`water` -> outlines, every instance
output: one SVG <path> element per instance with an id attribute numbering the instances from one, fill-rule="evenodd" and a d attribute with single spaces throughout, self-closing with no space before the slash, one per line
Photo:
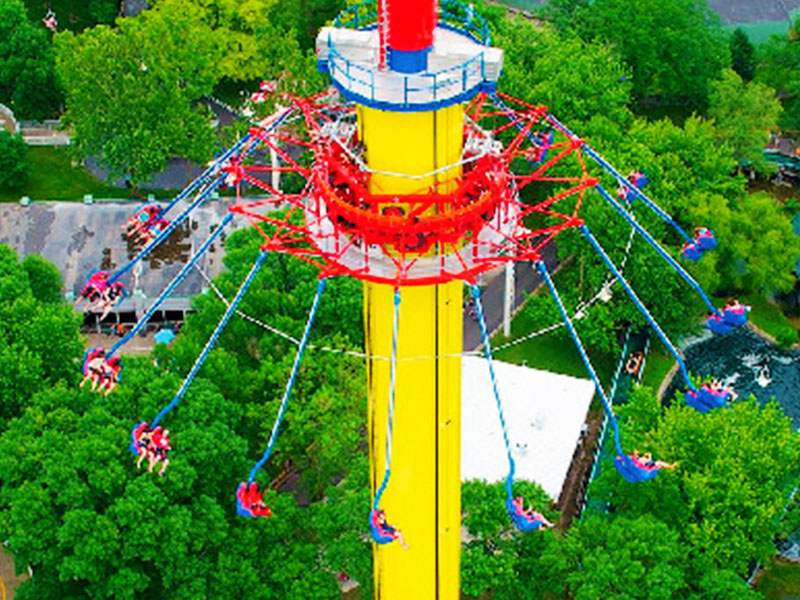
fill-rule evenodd
<path id="1" fill-rule="evenodd" d="M 741 397 L 755 396 L 762 405 L 774 397 L 792 420 L 794 429 L 800 427 L 800 352 L 778 348 L 745 327 L 724 336 L 715 336 L 704 339 L 690 345 L 684 350 L 688 369 L 694 375 L 714 377 L 733 387 Z M 683 383 L 681 377 L 675 377 L 671 383 L 666 397 L 672 399 Z"/>

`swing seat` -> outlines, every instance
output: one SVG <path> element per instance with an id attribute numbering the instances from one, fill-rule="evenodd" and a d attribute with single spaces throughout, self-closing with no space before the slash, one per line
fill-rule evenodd
<path id="1" fill-rule="evenodd" d="M 687 405 L 693 408 L 698 412 L 702 414 L 709 413 L 710 407 L 700 401 L 698 393 L 693 390 L 687 390 L 684 394 L 684 400 Z"/>
<path id="2" fill-rule="evenodd" d="M 702 385 L 698 393 L 698 397 L 699 401 L 710 409 L 719 408 L 725 405 L 730 400 L 731 396 L 730 392 L 723 390 L 715 390 L 706 385 Z"/>
<path id="3" fill-rule="evenodd" d="M 659 467 L 645 465 L 634 460 L 631 456 L 626 455 L 624 456 L 617 456 L 614 460 L 614 465 L 618 472 L 628 481 L 634 483 L 645 482 L 653 479 L 658 475 Z"/>
<path id="4" fill-rule="evenodd" d="M 697 247 L 704 251 L 713 250 L 717 245 L 717 241 L 713 231 L 707 228 L 700 228 L 697 235 L 694 240 Z"/>
<path id="5" fill-rule="evenodd" d="M 724 335 L 730 332 L 733 328 L 733 326 L 725 321 L 717 315 L 710 315 L 707 319 L 706 324 L 707 328 L 711 330 L 714 334 Z"/>
<path id="6" fill-rule="evenodd" d="M 397 536 L 394 529 L 384 524 L 380 524 L 378 520 L 378 510 L 372 510 L 370 514 L 370 528 L 372 540 L 376 543 L 381 545 L 393 542 Z"/>
<path id="7" fill-rule="evenodd" d="M 524 514 L 521 503 L 518 503 L 507 498 L 505 503 L 507 511 L 512 522 L 517 529 L 525 533 L 537 530 L 542 527 L 543 521 L 536 518 L 531 518 Z"/>
<path id="8" fill-rule="evenodd" d="M 640 171 L 634 171 L 628 176 L 628 181 L 638 188 L 641 189 L 645 188 L 648 185 L 649 181 L 644 173 Z"/>
<path id="9" fill-rule="evenodd" d="M 238 515 L 242 517 L 249 518 L 267 517 L 272 515 L 270 507 L 259 508 L 255 506 L 256 502 L 264 502 L 261 494 L 254 483 L 249 487 L 247 481 L 242 481 L 237 489 L 236 496 L 236 510 Z"/>
<path id="10" fill-rule="evenodd" d="M 687 242 L 683 247 L 681 254 L 682 257 L 688 260 L 694 261 L 698 261 L 703 255 L 703 250 L 695 243 L 691 243 Z"/>
<path id="11" fill-rule="evenodd" d="M 739 305 L 735 307 L 723 309 L 723 321 L 731 327 L 739 327 L 747 323 L 748 319 L 747 314 L 750 309 L 751 308 L 744 305 Z"/>
<path id="12" fill-rule="evenodd" d="M 142 435 L 148 428 L 148 423 L 144 421 L 138 424 L 132 429 L 131 434 L 131 441 L 129 445 L 129 449 L 134 455 L 138 457 L 142 452 L 139 442 Z"/>

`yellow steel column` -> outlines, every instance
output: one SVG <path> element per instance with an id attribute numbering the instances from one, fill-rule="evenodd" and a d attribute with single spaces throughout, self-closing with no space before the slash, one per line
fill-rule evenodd
<path id="1" fill-rule="evenodd" d="M 460 447 L 461 361 L 458 355 L 462 350 L 462 282 L 434 286 L 406 287 L 401 290 L 391 479 L 381 502 L 390 523 L 402 531 L 411 549 L 404 551 L 398 543 L 374 545 L 375 597 L 384 600 L 459 600 L 460 516 Z M 458 161 L 462 152 L 463 108 L 459 105 L 430 112 L 396 113 L 358 107 L 358 123 L 370 169 L 418 176 Z M 372 492 L 380 485 L 384 474 L 389 386 L 389 361 L 371 359 L 368 363 L 368 385 Z M 366 349 L 368 354 L 388 358 L 392 350 L 393 290 L 390 285 L 364 284 Z M 376 173 L 370 183 L 372 193 L 401 195 L 420 191 L 440 181 L 461 175 L 459 166 L 446 173 L 415 180 Z M 429 357 L 419 360 L 403 360 L 415 357 Z"/>

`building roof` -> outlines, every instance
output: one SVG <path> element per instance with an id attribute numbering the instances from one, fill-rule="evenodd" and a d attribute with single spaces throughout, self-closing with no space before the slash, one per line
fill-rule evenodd
<path id="1" fill-rule="evenodd" d="M 19 204 L 0 204 L 0 244 L 10 244 L 21 256 L 39 254 L 56 265 L 62 275 L 65 291 L 78 294 L 91 269 L 100 268 L 111 270 L 121 267 L 127 262 L 133 249 L 125 240 L 123 228 L 128 218 L 140 204 L 136 202 L 101 202 L 89 205 L 78 202 L 35 202 L 26 207 Z M 138 288 L 151 299 L 164 289 L 193 252 L 219 223 L 227 211 L 229 201 L 209 201 L 192 212 L 191 219 L 146 259 L 138 277 Z M 198 264 L 213 278 L 223 269 L 222 260 L 224 252 L 222 244 L 214 244 Z M 199 294 L 206 285 L 198 272 L 192 271 L 176 290 L 176 296 L 187 296 Z M 245 219 L 235 219 L 228 228 L 227 234 L 248 224 Z M 168 216 L 175 217 L 186 204 L 180 204 Z M 128 275 L 124 278 L 125 283 L 132 284 L 135 277 Z"/>
<path id="2" fill-rule="evenodd" d="M 516 468 L 516 479 L 535 481 L 554 501 L 559 497 L 594 394 L 594 386 L 590 380 L 561 375 L 506 363 L 494 361 L 494 365 Z M 508 473 L 508 462 L 486 359 L 465 356 L 462 365 L 462 451 L 461 464 L 463 480 L 482 479 L 491 482 L 504 480 Z"/>

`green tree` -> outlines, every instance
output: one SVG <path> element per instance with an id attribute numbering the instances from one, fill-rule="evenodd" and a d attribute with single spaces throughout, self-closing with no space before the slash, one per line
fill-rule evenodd
<path id="1" fill-rule="evenodd" d="M 205 22 L 214 32 L 220 45 L 220 56 L 216 66 L 225 82 L 250 83 L 266 79 L 278 82 L 277 91 L 303 95 L 315 93 L 324 89 L 323 79 L 316 69 L 316 55 L 313 49 L 313 42 L 319 24 L 333 17 L 338 12 L 339 0 L 293 0 L 289 2 L 278 2 L 274 0 L 249 0 L 245 2 L 234 2 L 230 0 L 191 0 Z M 156 5 L 168 4 L 171 0 L 160 0 Z M 272 110 L 273 104 L 269 103 L 263 110 Z M 313 31 L 308 29 L 314 21 Z"/>
<path id="2" fill-rule="evenodd" d="M 61 102 L 61 92 L 55 78 L 52 45 L 45 30 L 28 19 L 24 4 L 19 0 L 0 0 L 0 101 L 10 106 L 18 118 L 39 119 L 50 117 L 56 113 Z"/>
<path id="3" fill-rule="evenodd" d="M 795 131 L 800 130 L 800 39 L 791 33 L 798 30 L 794 27 L 788 36 L 772 36 L 769 41 L 759 46 L 756 79 L 777 90 L 781 97 L 784 109 L 780 124 L 782 128 Z"/>
<path id="4" fill-rule="evenodd" d="M 88 12 L 97 24 L 112 24 L 120 11 L 119 3 L 114 0 L 89 0 L 88 7 Z"/>
<path id="5" fill-rule="evenodd" d="M 572 33 L 560 38 L 548 28 L 541 29 L 522 17 L 502 20 L 493 39 L 496 44 L 504 49 L 504 76 L 501 81 L 504 91 L 528 102 L 546 105 L 555 116 L 567 123 L 584 122 L 597 115 L 602 115 L 621 126 L 628 126 L 632 116 L 627 108 L 630 98 L 629 71 L 613 50 L 603 45 L 583 42 Z"/>
<path id="6" fill-rule="evenodd" d="M 63 300 L 62 291 L 63 286 L 60 273 L 55 265 L 38 255 L 33 254 L 26 257 L 22 262 L 22 266 L 27 273 L 31 292 L 34 298 L 40 302 L 49 303 L 57 303 Z"/>
<path id="7" fill-rule="evenodd" d="M 236 403 L 225 400 L 211 383 L 197 381 L 186 408 L 170 416 L 174 445 L 173 463 L 164 478 L 137 472 L 127 448 L 134 398 L 140 398 L 142 407 L 163 402 L 163 392 L 175 378 L 155 377 L 149 361 L 128 361 L 125 388 L 109 402 L 96 395 L 61 386 L 37 394 L 23 416 L 0 438 L 2 493 L 0 526 L 18 565 L 31 565 L 36 576 L 21 587 L 19 596 L 44 600 L 88 598 L 133 598 L 145 595 L 163 598 L 187 599 L 205 596 L 232 600 L 246 596 L 265 600 L 283 598 L 339 598 L 333 576 L 322 569 L 302 510 L 290 495 L 269 493 L 267 497 L 275 516 L 270 520 L 238 519 L 233 510 L 233 492 L 246 467 L 246 443 L 230 429 L 242 412 Z"/>
<path id="8" fill-rule="evenodd" d="M 462 546 L 461 570 L 462 590 L 471 596 L 477 596 L 492 591 L 492 597 L 501 600 L 531 600 L 542 597 L 543 588 L 537 563 L 538 557 L 549 546 L 556 543 L 556 536 L 552 530 L 531 532 L 524 534 L 513 528 L 505 508 L 505 487 L 503 482 L 491 484 L 478 480 L 465 482 L 462 486 L 463 525 L 468 531 L 467 541 Z M 515 493 L 523 496 L 527 505 L 533 506 L 554 523 L 559 516 L 550 507 L 550 499 L 535 483 L 520 481 L 515 484 Z"/>
<path id="9" fill-rule="evenodd" d="M 756 170 L 763 173 L 768 170 L 768 164 L 762 152 L 769 140 L 771 134 L 776 130 L 782 109 L 774 90 L 762 84 L 753 82 L 747 83 L 733 70 L 728 69 L 722 72 L 721 78 L 713 83 L 710 98 L 709 115 L 715 119 L 719 141 L 726 144 L 732 149 L 734 158 L 741 163 L 751 164 Z"/>
<path id="10" fill-rule="evenodd" d="M 612 44 L 617 47 L 623 59 L 633 70 L 633 95 L 640 100 L 656 99 L 661 101 L 686 103 L 695 107 L 705 107 L 710 83 L 720 70 L 729 64 L 730 54 L 719 20 L 704 1 L 686 0 L 648 0 L 632 3 L 622 0 L 598 0 L 577 11 L 580 35 L 586 40 L 593 39 Z"/>
<path id="11" fill-rule="evenodd" d="M 651 390 L 642 387 L 619 411 L 629 447 L 652 451 L 656 457 L 679 463 L 675 473 L 664 473 L 646 485 L 630 484 L 620 479 L 609 464 L 590 490 L 594 498 L 607 502 L 612 514 L 633 518 L 639 515 L 653 515 L 677 532 L 690 560 L 687 571 L 687 582 L 710 598 L 724 598 L 722 590 L 730 586 L 730 579 L 746 574 L 750 560 L 764 560 L 774 553 L 774 537 L 778 530 L 778 523 L 797 479 L 797 460 L 800 455 L 800 445 L 788 419 L 774 401 L 760 407 L 752 398 L 738 401 L 728 408 L 702 415 L 677 400 L 666 411 L 662 411 Z M 628 424 L 637 426 L 628 432 Z"/>
<path id="12" fill-rule="evenodd" d="M 547 553 L 541 557 L 541 567 L 546 570 L 551 593 L 559 597 L 567 597 L 579 600 L 641 598 L 651 600 L 661 600 L 684 597 L 687 586 L 686 567 L 687 557 L 678 532 L 651 515 L 643 515 L 633 518 L 624 515 L 612 518 L 597 515 L 578 522 L 567 534 L 561 544 L 550 546 Z"/>
<path id="13" fill-rule="evenodd" d="M 747 34 L 741 28 L 737 27 L 731 36 L 730 44 L 731 58 L 731 67 L 744 81 L 748 82 L 752 80 L 755 74 L 756 64 L 755 48 L 751 42 Z"/>
<path id="14" fill-rule="evenodd" d="M 28 174 L 29 166 L 25 158 L 26 152 L 26 146 L 20 134 L 12 135 L 4 128 L 0 128 L 0 188 L 15 188 L 21 186 Z"/>
<path id="15" fill-rule="evenodd" d="M 49 264 L 38 258 L 31 258 L 20 264 L 15 252 L 8 246 L 0 245 L 0 399 L 0 426 L 4 425 L 8 420 L 19 415 L 33 394 L 62 382 L 75 383 L 78 378 L 80 357 L 83 351 L 83 346 L 77 330 L 78 319 L 73 307 L 59 299 L 57 290 L 61 287 L 60 279 Z"/>
<path id="16" fill-rule="evenodd" d="M 721 234 L 725 240 L 716 259 L 721 278 L 718 291 L 754 292 L 759 293 L 790 291 L 795 284 L 794 269 L 800 250 L 800 243 L 792 228 L 791 217 L 787 215 L 778 201 L 769 194 L 761 192 L 747 195 L 730 213 L 728 222 L 721 227 Z"/>
<path id="17" fill-rule="evenodd" d="M 557 31 L 562 33 L 570 30 L 574 30 L 576 26 L 576 20 L 580 10 L 586 7 L 590 4 L 590 0 L 550 0 L 546 5 L 544 12 L 544 17 L 553 24 Z"/>
<path id="18" fill-rule="evenodd" d="M 67 118 L 73 129 L 73 146 L 81 157 L 96 156 L 109 168 L 112 175 L 126 175 L 135 186 L 163 168 L 171 156 L 182 156 L 203 163 L 212 152 L 213 134 L 208 115 L 198 100 L 210 93 L 219 78 L 220 45 L 216 36 L 204 23 L 201 11 L 185 0 L 171 0 L 134 18 L 120 19 L 116 29 L 100 26 L 77 35 L 67 32 L 56 36 L 57 68 L 67 94 Z"/>

